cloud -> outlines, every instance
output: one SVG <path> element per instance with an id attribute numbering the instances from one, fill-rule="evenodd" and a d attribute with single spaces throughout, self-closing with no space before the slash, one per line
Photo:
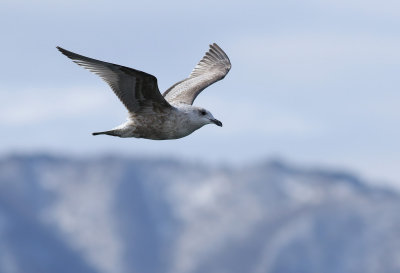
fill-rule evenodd
<path id="1" fill-rule="evenodd" d="M 385 0 L 381 1 L 371 0 L 329 0 L 325 1 L 313 0 L 309 0 L 305 1 L 312 5 L 318 6 L 330 10 L 335 9 L 341 11 L 345 11 L 357 14 L 363 13 L 367 15 L 392 16 L 398 17 L 400 8 L 400 2 L 396 0 Z"/>
<path id="2" fill-rule="evenodd" d="M 257 100 L 257 95 L 254 91 L 254 96 L 237 99 L 233 98 L 229 99 L 223 96 L 219 90 L 215 90 L 198 99 L 197 105 L 202 105 L 218 113 L 217 119 L 220 115 L 224 124 L 224 133 L 228 136 L 234 134 L 240 134 L 244 132 L 247 134 L 254 134 L 274 136 L 280 136 L 289 135 L 301 137 L 319 134 L 324 127 L 314 118 L 288 108 L 283 105 L 273 105 L 269 102 L 264 104 Z"/>
<path id="3" fill-rule="evenodd" d="M 394 64 L 400 62 L 400 39 L 397 37 L 375 36 L 375 35 L 347 33 L 346 31 L 340 33 L 302 32 L 296 31 L 296 33 L 288 33 L 273 35 L 256 35 L 243 38 L 235 41 L 232 54 L 243 64 L 253 67 L 255 72 L 259 71 L 263 73 L 266 71 L 271 75 L 287 77 L 287 75 L 291 75 L 291 80 L 303 81 L 304 80 L 320 80 L 330 76 L 334 72 L 346 71 L 347 65 L 356 66 L 365 66 L 377 64 Z"/>
<path id="4" fill-rule="evenodd" d="M 64 88 L 45 89 L 31 88 L 19 90 L 4 91 L 5 88 L 0 89 L 2 97 L 0 101 L 0 124 L 6 125 L 21 126 L 34 123 L 38 123 L 66 118 L 71 118 L 78 117 L 85 114 L 90 114 L 108 104 L 107 101 L 110 95 L 106 92 L 94 88 L 76 87 Z"/>

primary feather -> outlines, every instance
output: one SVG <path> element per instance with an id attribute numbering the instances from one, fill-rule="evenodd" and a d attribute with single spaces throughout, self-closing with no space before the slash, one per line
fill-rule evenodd
<path id="1" fill-rule="evenodd" d="M 225 52 L 215 43 L 211 45 L 209 50 L 194 68 L 189 77 L 175 84 L 166 91 L 165 91 L 163 95 L 168 102 L 176 104 L 177 103 L 193 104 L 193 102 L 202 90 L 214 83 L 224 78 L 231 68 L 231 64 L 229 59 Z"/>

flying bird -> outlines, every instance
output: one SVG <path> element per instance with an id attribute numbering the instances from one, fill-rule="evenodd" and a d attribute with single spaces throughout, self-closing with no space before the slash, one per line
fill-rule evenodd
<path id="1" fill-rule="evenodd" d="M 209 50 L 195 67 L 187 79 L 177 82 L 162 94 L 159 90 L 156 77 L 141 71 L 127 67 L 90 58 L 77 54 L 59 47 L 57 49 L 73 61 L 101 77 L 111 88 L 128 110 L 128 116 L 127 121 L 111 130 L 93 133 L 93 135 L 108 135 L 126 138 L 130 137 L 151 139 L 155 140 L 176 139 L 184 137 L 207 124 L 214 124 L 218 126 L 222 126 L 221 122 L 215 118 L 209 111 L 204 108 L 192 105 L 194 101 L 203 89 L 224 78 L 231 68 L 231 64 L 227 54 L 215 43 L 210 46 Z"/>

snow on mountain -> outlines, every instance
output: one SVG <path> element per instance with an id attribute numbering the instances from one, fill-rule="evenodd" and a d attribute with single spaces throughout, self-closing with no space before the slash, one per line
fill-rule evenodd
<path id="1" fill-rule="evenodd" d="M 131 272 L 142 273 L 164 272 L 169 273 L 231 273 L 320 272 L 330 273 L 355 272 L 400 272 L 400 197 L 396 191 L 371 187 L 356 177 L 344 172 L 299 168 L 277 161 L 268 161 L 243 167 L 218 167 L 169 159 L 108 157 L 89 159 L 34 155 L 30 156 L 11 156 L 0 158 L 0 273 L 50 272 L 113 273 Z"/>

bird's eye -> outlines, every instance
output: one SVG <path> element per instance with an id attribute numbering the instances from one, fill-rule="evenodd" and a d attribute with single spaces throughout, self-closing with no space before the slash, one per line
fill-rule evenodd
<path id="1" fill-rule="evenodd" d="M 206 115 L 206 111 L 202 110 L 200 111 L 201 115 L 204 115 L 202 116 Z"/>

